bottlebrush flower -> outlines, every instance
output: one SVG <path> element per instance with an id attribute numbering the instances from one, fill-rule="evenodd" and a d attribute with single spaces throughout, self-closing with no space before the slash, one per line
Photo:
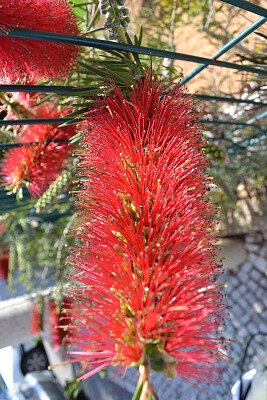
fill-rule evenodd
<path id="1" fill-rule="evenodd" d="M 69 320 L 69 316 L 67 315 L 67 311 L 71 306 L 70 299 L 64 299 L 58 310 L 55 302 L 52 298 L 49 303 L 50 328 L 51 338 L 52 344 L 55 351 L 58 351 L 62 345 L 64 345 L 66 338 L 70 331 L 68 328 Z"/>
<path id="2" fill-rule="evenodd" d="M 180 86 L 164 97 L 165 88 L 154 78 L 148 75 L 137 83 L 126 98 L 117 87 L 103 100 L 99 100 L 97 108 L 84 125 L 84 134 L 80 156 L 80 166 L 81 188 L 76 195 L 80 214 L 75 235 L 77 243 L 68 261 L 73 268 L 71 276 L 73 287 L 69 290 L 76 301 L 72 311 L 73 325 L 70 343 L 74 351 L 69 354 L 83 364 L 84 379 L 111 364 L 120 366 L 125 369 L 131 366 L 148 367 L 164 373 L 168 377 L 179 375 L 182 379 L 203 382 L 218 383 L 220 367 L 215 365 L 222 360 L 221 351 L 224 347 L 217 331 L 223 322 L 224 306 L 215 277 L 222 270 L 215 260 L 215 236 L 212 217 L 214 209 L 205 195 L 210 182 L 205 172 L 208 165 L 204 155 L 200 128 L 191 98 Z"/>
<path id="3" fill-rule="evenodd" d="M 0 79 L 4 80 L 8 78 L 10 82 L 21 81 L 28 81 L 37 80 L 41 78 L 56 78 L 61 79 L 67 77 L 70 73 L 75 63 L 79 53 L 79 49 L 77 46 L 46 42 L 11 38 L 2 36 L 0 42 L 0 58 L 1 62 Z M 7 32 L 16 28 L 72 35 L 78 35 L 79 31 L 76 23 L 76 19 L 67 0 L 25 0 L 21 1 L 13 0 L 0 0 L 0 31 Z"/>
<path id="4" fill-rule="evenodd" d="M 7 226 L 3 224 L 4 225 L 0 225 L 0 235 L 1 235 L 5 232 L 7 231 Z"/>
<path id="5" fill-rule="evenodd" d="M 72 126 L 63 127 L 61 128 L 53 125 L 42 124 L 30 126 L 24 129 L 17 141 L 25 143 L 22 147 L 14 148 L 6 152 L 2 164 L 2 169 L 1 173 L 4 179 L 5 184 L 9 186 L 14 192 L 18 192 L 24 182 L 28 187 L 30 192 L 33 197 L 39 197 L 58 176 L 61 170 L 65 165 L 67 160 L 71 155 L 73 147 L 68 145 L 68 143 L 62 144 L 53 141 L 60 141 L 69 140 L 75 133 Z M 49 106 L 44 106 L 39 108 L 36 118 L 57 118 L 67 113 L 68 111 L 61 113 L 57 110 L 50 112 Z M 26 144 L 32 142 L 40 142 L 39 144 L 33 145 Z"/>
<path id="6" fill-rule="evenodd" d="M 5 282 L 8 278 L 9 264 L 9 253 L 5 253 L 1 255 L 0 256 L 0 276 Z"/>
<path id="7" fill-rule="evenodd" d="M 36 93 L 32 92 L 28 93 L 22 92 L 14 92 L 13 95 L 13 99 L 14 97 L 15 101 L 22 105 L 27 110 L 32 108 L 37 102 L 38 96 L 40 99 L 40 95 Z M 32 109 L 31 112 L 33 113 L 37 110 Z"/>
<path id="8" fill-rule="evenodd" d="M 39 302 L 34 303 L 33 310 L 33 312 L 31 322 L 31 329 L 30 331 L 32 335 L 40 335 L 41 331 L 43 331 L 43 324 L 44 304 L 44 300 L 42 296 L 41 296 L 38 301 Z"/>

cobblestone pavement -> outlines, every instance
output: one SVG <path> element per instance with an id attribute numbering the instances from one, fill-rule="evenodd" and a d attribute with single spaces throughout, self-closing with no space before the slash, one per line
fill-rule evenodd
<path id="1" fill-rule="evenodd" d="M 249 338 L 260 331 L 267 332 L 267 234 L 255 233 L 246 236 L 244 245 L 248 253 L 247 260 L 241 266 L 237 266 L 234 270 L 226 270 L 221 279 L 229 285 L 225 290 L 228 305 L 231 307 L 229 311 L 230 315 L 226 321 L 225 336 L 235 340 L 237 342 L 232 344 L 228 354 L 235 360 L 228 365 L 222 377 L 222 385 L 205 388 L 208 393 L 202 393 L 190 385 L 177 378 L 173 380 L 167 380 L 161 374 L 157 374 L 152 377 L 158 395 L 161 400 L 227 400 L 231 399 L 231 388 L 235 382 L 239 377 L 246 344 Z M 253 367 L 257 368 L 267 354 L 267 340 L 266 336 L 257 335 L 251 344 L 243 370 L 245 371 Z M 123 380 L 115 376 L 114 372 L 111 368 L 108 372 L 109 378 L 116 381 L 120 385 L 133 393 L 135 389 L 137 380 L 137 371 L 131 368 L 126 374 Z"/>

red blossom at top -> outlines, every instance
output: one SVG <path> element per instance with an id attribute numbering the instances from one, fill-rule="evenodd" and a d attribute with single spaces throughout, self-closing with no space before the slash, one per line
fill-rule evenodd
<path id="1" fill-rule="evenodd" d="M 1 63 L 0 76 L 0 80 L 9 80 L 9 82 L 22 81 L 30 82 L 42 78 L 54 78 L 61 79 L 67 77 L 70 73 L 75 63 L 79 53 L 79 49 L 77 46 L 54 43 L 50 43 L 42 41 L 29 40 L 10 38 L 2 36 L 0 39 L 0 57 Z M 0 0 L 0 31 L 7 32 L 15 28 L 30 30 L 43 31 L 62 34 L 75 35 L 79 34 L 75 16 L 72 12 L 71 7 L 68 0 L 25 0 L 21 1 L 15 0 Z"/>
<path id="2" fill-rule="evenodd" d="M 41 124 L 30 126 L 24 129 L 17 141 L 26 144 L 21 147 L 13 148 L 6 152 L 1 167 L 1 174 L 6 185 L 16 192 L 21 188 L 24 182 L 28 187 L 30 192 L 33 197 L 39 197 L 58 176 L 66 161 L 71 155 L 73 147 L 66 143 L 58 143 L 55 141 L 68 141 L 75 133 L 73 126 L 69 126 L 60 128 L 54 125 Z M 36 118 L 57 118 L 67 113 L 66 109 L 62 114 L 57 110 L 50 112 L 50 106 L 39 107 Z M 30 142 L 41 142 L 34 145 Z"/>
<path id="3" fill-rule="evenodd" d="M 72 310 L 74 325 L 70 342 L 75 350 L 69 354 L 82 363 L 84 370 L 90 370 L 83 377 L 88 377 L 110 364 L 126 367 L 150 365 L 152 369 L 163 372 L 169 377 L 178 375 L 184 379 L 218 384 L 220 367 L 215 367 L 222 358 L 221 351 L 224 347 L 217 331 L 223 322 L 224 306 L 215 277 L 222 270 L 215 260 L 215 236 L 212 218 L 215 210 L 205 195 L 210 180 L 205 173 L 207 163 L 202 148 L 201 129 L 198 123 L 191 98 L 180 86 L 164 97 L 165 88 L 155 79 L 148 75 L 137 83 L 126 98 L 117 87 L 103 100 L 99 100 L 98 107 L 84 125 L 79 175 L 82 179 L 82 186 L 77 195 L 80 214 L 76 233 L 77 243 L 68 262 L 74 268 L 71 277 L 74 285 L 70 290 L 77 303 Z"/>

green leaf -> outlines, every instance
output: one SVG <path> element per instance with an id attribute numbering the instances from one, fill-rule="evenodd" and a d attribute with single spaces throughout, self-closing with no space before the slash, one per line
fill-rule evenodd
<path id="1" fill-rule="evenodd" d="M 87 30 L 88 28 L 88 31 L 92 28 L 95 23 L 100 16 L 100 11 L 98 8 L 97 10 L 89 24 Z"/>
<path id="2" fill-rule="evenodd" d="M 19 203 L 23 198 L 23 191 L 22 187 L 20 187 L 16 194 L 16 199 Z"/>
<path id="3" fill-rule="evenodd" d="M 132 53 L 133 56 L 139 69 L 141 74 L 145 73 L 144 72 L 143 66 L 142 65 L 140 61 L 139 55 L 136 53 Z M 133 43 L 130 37 L 126 31 L 125 34 L 128 44 L 133 45 Z"/>
<path id="4" fill-rule="evenodd" d="M 139 46 L 141 46 L 142 41 L 143 29 L 141 24 L 139 34 L 138 45 Z"/>
<path id="5" fill-rule="evenodd" d="M 144 382 L 141 382 L 141 383 L 137 388 L 135 393 L 132 398 L 132 400 L 139 400 L 142 392 Z"/>
<path id="6" fill-rule="evenodd" d="M 67 115 L 66 114 L 66 118 L 71 118 L 75 116 L 79 116 L 85 113 L 86 112 L 88 112 L 88 107 L 82 107 L 82 108 Z"/>
<path id="7" fill-rule="evenodd" d="M 50 94 L 46 96 L 41 100 L 33 105 L 33 107 L 37 107 L 41 105 L 46 102 L 48 102 L 53 98 L 54 94 Z"/>
<path id="8" fill-rule="evenodd" d="M 92 75 L 96 76 L 100 76 L 105 78 L 106 80 L 109 76 L 109 74 L 101 69 L 93 67 L 83 62 L 79 61 L 78 62 L 79 66 L 80 65 L 90 72 Z"/>
<path id="9" fill-rule="evenodd" d="M 69 142 L 70 142 L 70 144 L 76 143 L 76 142 L 80 141 L 80 140 L 82 136 L 82 135 L 81 133 L 77 133 L 77 134 L 73 136 Z"/>
<path id="10" fill-rule="evenodd" d="M 137 75 L 140 74 L 140 70 L 137 66 L 137 65 L 132 62 L 133 61 L 127 60 L 125 58 L 124 62 L 127 66 L 129 68 Z"/>
<path id="11" fill-rule="evenodd" d="M 74 118 L 74 119 L 60 125 L 58 126 L 60 127 L 64 127 L 77 124 L 79 122 L 81 122 L 85 119 L 83 118 Z"/>
<path id="12" fill-rule="evenodd" d="M 161 358 L 160 358 L 153 360 L 152 358 L 151 363 L 151 369 L 157 372 L 163 372 L 165 369 L 165 364 L 163 359 Z"/>

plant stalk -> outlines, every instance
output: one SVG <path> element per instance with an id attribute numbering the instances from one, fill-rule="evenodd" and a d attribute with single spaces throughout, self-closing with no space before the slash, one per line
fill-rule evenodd
<path id="1" fill-rule="evenodd" d="M 153 386 L 150 381 L 151 373 L 150 367 L 148 363 L 147 364 L 139 366 L 139 378 L 137 387 L 140 387 L 142 384 L 142 389 L 140 397 L 140 400 L 158 400 L 158 398 L 156 394 Z"/>

